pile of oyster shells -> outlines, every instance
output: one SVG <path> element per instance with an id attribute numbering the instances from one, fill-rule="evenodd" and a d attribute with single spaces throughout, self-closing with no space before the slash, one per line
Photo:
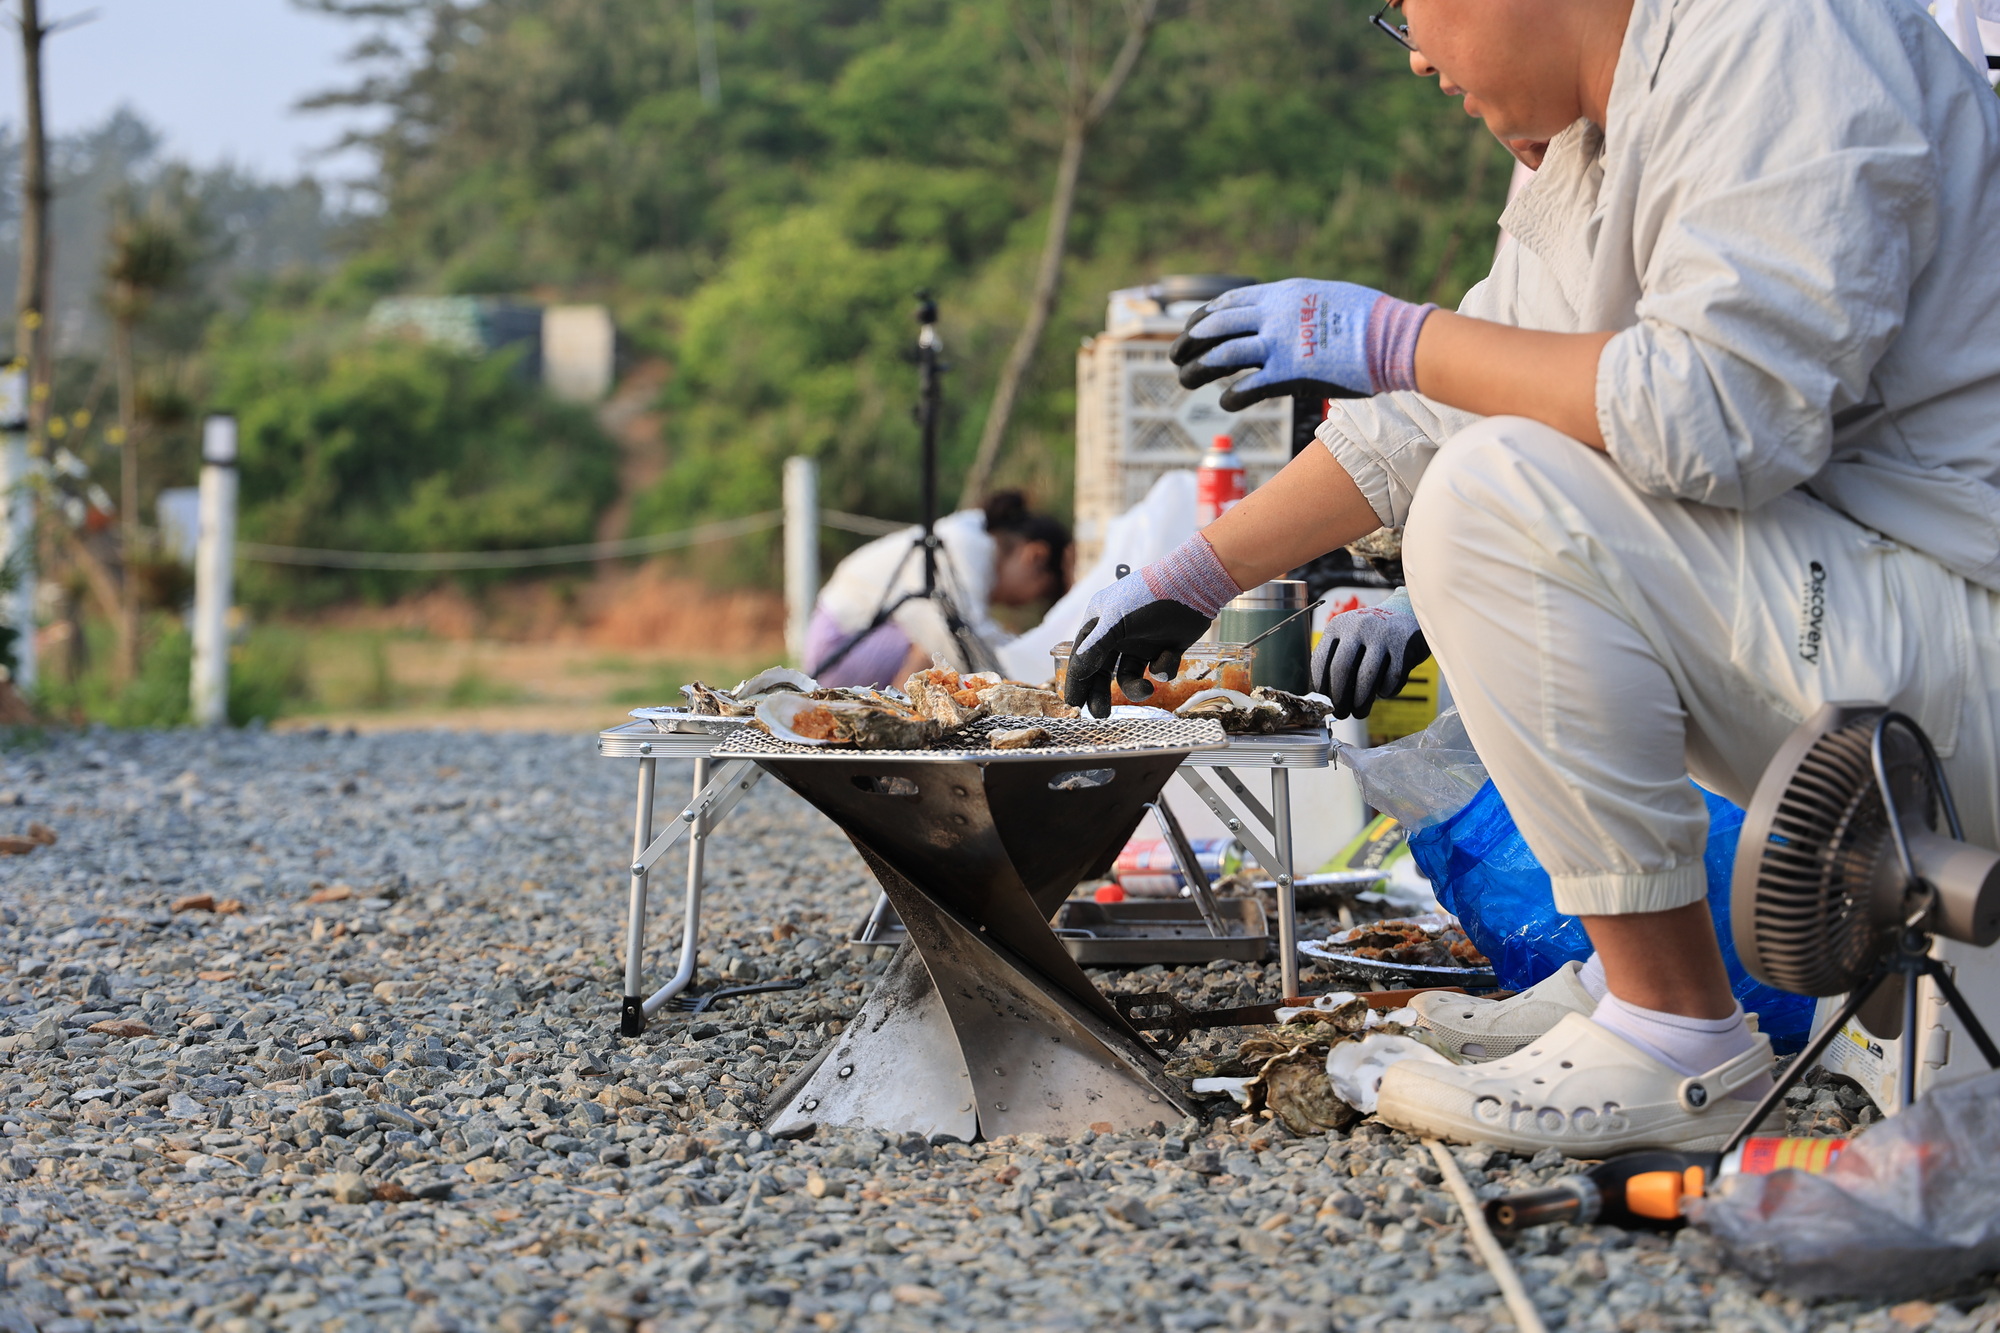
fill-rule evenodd
<path id="1" fill-rule="evenodd" d="M 983 718 L 1021 719 L 1023 726 L 993 729 L 984 739 L 995 749 L 1029 748 L 1050 743 L 1050 733 L 1031 719 L 1076 717 L 1078 712 L 1050 688 L 1006 680 L 994 673 L 961 674 L 943 667 L 912 674 L 901 690 L 860 687 L 823 687 L 801 671 L 775 666 L 725 691 L 697 681 L 681 688 L 693 714 L 741 717 L 780 740 L 812 746 L 848 746 L 861 749 L 915 749 L 927 747 Z"/>
<path id="2" fill-rule="evenodd" d="M 996 749 L 1030 748 L 1049 743 L 1049 733 L 1032 719 L 1076 717 L 1080 713 L 1049 686 L 1007 680 L 992 672 L 961 674 L 943 666 L 916 672 L 900 688 L 825 687 L 799 670 L 774 666 L 725 691 L 697 681 L 681 687 L 692 714 L 744 718 L 778 739 L 813 746 L 849 746 L 862 749 L 914 749 L 926 747 L 984 718 L 1021 719 L 1024 726 L 991 730 L 986 743 Z M 1303 696 L 1260 685 L 1247 693 L 1214 687 L 1191 696 L 1171 715 L 1189 719 L 1213 719 L 1231 734 L 1263 734 L 1320 726 L 1332 710 L 1330 702 L 1317 693 Z M 1135 715 L 1170 716 L 1161 710 L 1130 706 L 1118 711 Z"/>

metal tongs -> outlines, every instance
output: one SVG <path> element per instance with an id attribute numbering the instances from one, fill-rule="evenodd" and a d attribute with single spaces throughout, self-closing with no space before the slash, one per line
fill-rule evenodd
<path id="1" fill-rule="evenodd" d="M 1321 597 L 1313 599 L 1304 606 L 1293 612 L 1247 641 L 1241 646 L 1246 649 L 1259 643 L 1296 619 L 1310 612 L 1326 600 L 1323 594 Z"/>

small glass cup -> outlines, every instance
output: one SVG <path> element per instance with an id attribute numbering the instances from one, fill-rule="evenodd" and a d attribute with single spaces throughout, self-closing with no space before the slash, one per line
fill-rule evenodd
<path id="1" fill-rule="evenodd" d="M 1252 688 L 1253 664 L 1258 647 L 1238 643 L 1197 643 L 1183 652 L 1180 674 L 1166 681 L 1148 671 L 1145 678 L 1153 684 L 1153 694 L 1145 700 L 1129 700 L 1114 680 L 1111 693 L 1112 705 L 1138 704 L 1174 711 L 1194 695 L 1206 689 L 1223 688 L 1247 694 Z M 1063 641 L 1050 650 L 1055 670 L 1055 689 L 1060 693 L 1065 684 L 1074 641 Z"/>

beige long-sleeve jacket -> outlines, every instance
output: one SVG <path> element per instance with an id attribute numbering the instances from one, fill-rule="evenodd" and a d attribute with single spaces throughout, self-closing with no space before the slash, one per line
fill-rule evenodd
<path id="1" fill-rule="evenodd" d="M 2000 589 L 2000 100 L 1911 0 L 1636 0 L 1615 76 L 1605 130 L 1580 121 L 1552 143 L 1542 169 L 1501 218 L 1514 239 L 1460 308 L 1469 315 L 1550 331 L 1615 331 L 1598 367 L 1597 416 L 1611 457 L 1643 493 L 1747 509 L 1796 487 L 1979 583 Z M 1319 434 L 1389 527 L 1400 527 L 1429 457 L 1474 418 L 1408 393 L 1340 403 Z"/>

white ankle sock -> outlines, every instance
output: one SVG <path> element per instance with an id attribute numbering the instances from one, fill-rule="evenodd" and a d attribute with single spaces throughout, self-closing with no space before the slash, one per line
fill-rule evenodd
<path id="1" fill-rule="evenodd" d="M 1705 1020 L 1637 1007 L 1607 992 L 1593 1013 L 1593 1020 L 1684 1075 L 1701 1075 L 1749 1049 L 1755 1037 L 1739 1004 L 1727 1019 Z M 1761 1096 L 1762 1087 L 1755 1083 L 1735 1095 Z"/>
<path id="2" fill-rule="evenodd" d="M 1578 981 L 1594 1000 L 1602 1001 L 1608 991 L 1603 963 L 1600 955 L 1594 951 L 1584 962 L 1577 976 Z"/>

